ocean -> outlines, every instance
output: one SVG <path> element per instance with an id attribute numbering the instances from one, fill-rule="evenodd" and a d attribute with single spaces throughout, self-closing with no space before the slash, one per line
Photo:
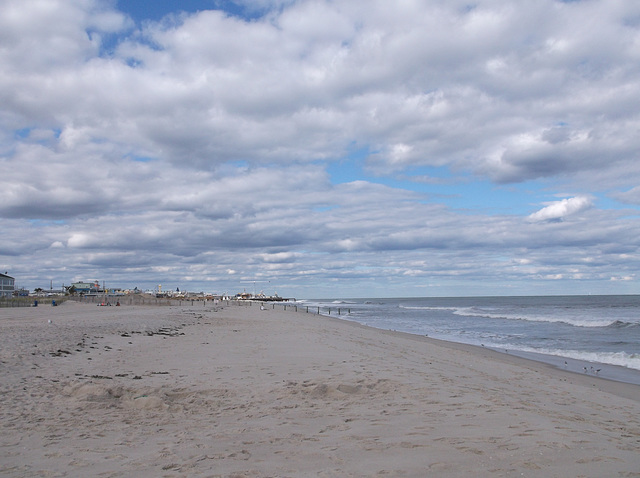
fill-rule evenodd
<path id="1" fill-rule="evenodd" d="M 300 300 L 296 304 L 320 309 L 320 313 L 330 315 L 381 329 L 405 332 L 449 341 L 481 346 L 547 363 L 573 372 L 591 374 L 615 380 L 640 384 L 640 295 L 605 296 L 591 295 L 585 296 L 483 297 Z"/>

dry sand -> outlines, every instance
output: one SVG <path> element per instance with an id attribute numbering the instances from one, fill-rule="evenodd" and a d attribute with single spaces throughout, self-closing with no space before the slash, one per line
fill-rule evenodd
<path id="1" fill-rule="evenodd" d="M 105 307 L 68 302 L 58 307 L 0 309 L 0 475 L 12 477 L 62 476 L 137 477 L 344 477 L 348 476 L 543 477 L 640 477 L 640 387 L 562 372 L 537 363 L 475 347 L 462 346 L 399 333 L 387 332 L 317 315 L 244 306 L 143 307 L 139 306 Z"/>

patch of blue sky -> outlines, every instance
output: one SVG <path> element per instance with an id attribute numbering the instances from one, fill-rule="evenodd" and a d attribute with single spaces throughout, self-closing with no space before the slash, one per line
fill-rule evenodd
<path id="1" fill-rule="evenodd" d="M 129 155 L 127 158 L 135 162 L 139 162 L 146 163 L 156 160 L 153 158 L 145 156 Z"/>
<path id="2" fill-rule="evenodd" d="M 438 202 L 458 211 L 458 213 L 467 214 L 508 215 L 526 216 L 538 209 L 538 203 L 545 195 L 542 185 L 533 183 L 505 186 L 497 186 L 489 181 L 466 175 L 429 183 L 414 181 L 409 175 L 395 186 L 425 193 L 429 196 L 429 202 Z"/>
<path id="3" fill-rule="evenodd" d="M 173 0 L 156 0 L 152 1 L 144 0 L 118 0 L 117 5 L 119 10 L 129 15 L 138 25 L 146 21 L 159 21 L 168 15 L 181 11 L 190 12 L 194 12 L 213 8 L 214 0 L 183 0 L 179 1 Z"/>
<path id="4" fill-rule="evenodd" d="M 195 13 L 206 10 L 220 10 L 231 16 L 235 16 L 247 20 L 255 19 L 260 16 L 256 12 L 247 10 L 245 7 L 229 0 L 155 0 L 151 1 L 147 0 L 118 0 L 117 5 L 119 10 L 127 14 L 139 25 L 145 21 L 160 21 L 168 15 L 181 12 L 190 13 Z"/>
<path id="5" fill-rule="evenodd" d="M 94 41 L 96 36 L 99 36 L 99 46 L 100 44 L 98 55 L 101 57 L 112 57 L 116 50 L 118 45 L 122 39 L 122 35 L 119 33 L 109 33 L 101 32 L 90 30 L 86 30 L 87 35 L 91 41 Z"/>
<path id="6" fill-rule="evenodd" d="M 367 150 L 361 149 L 351 154 L 346 158 L 328 164 L 327 168 L 332 184 L 340 184 L 360 180 L 395 188 L 420 193 L 426 196 L 425 202 L 438 202 L 466 214 L 492 214 L 527 215 L 537 210 L 539 201 L 548 200 L 548 193 L 545 189 L 548 185 L 536 182 L 531 182 L 514 185 L 498 186 L 487 180 L 483 180 L 468 174 L 455 175 L 446 167 L 425 167 L 413 168 L 402 173 L 391 176 L 378 176 L 369 172 L 366 167 Z"/>
<path id="7" fill-rule="evenodd" d="M 403 173 L 402 177 L 411 177 L 415 180 L 409 181 L 400 179 L 400 175 L 385 177 L 381 176 L 377 176 L 369 172 L 366 166 L 366 161 L 376 151 L 372 151 L 367 147 L 356 148 L 355 143 L 346 157 L 339 159 L 328 164 L 327 169 L 333 184 L 338 184 L 361 180 L 383 184 L 393 187 L 400 187 L 420 192 L 424 191 L 424 181 L 418 181 L 419 177 L 433 177 L 437 182 L 446 178 L 451 178 L 450 171 L 446 168 L 425 167 L 419 168 L 411 168 L 409 172 Z M 408 185 L 412 187 L 405 187 Z"/>
<path id="8" fill-rule="evenodd" d="M 130 57 L 125 60 L 126 65 L 130 67 L 131 68 L 139 68 L 143 66 L 143 62 L 137 59 L 133 58 Z"/>
<path id="9" fill-rule="evenodd" d="M 363 169 L 364 159 L 350 158 L 328 163 L 327 167 L 327 171 L 329 174 L 331 183 L 335 185 L 347 183 L 359 180 L 368 180 Z"/>
<path id="10" fill-rule="evenodd" d="M 47 137 L 40 141 L 48 140 L 52 137 L 58 139 L 62 133 L 61 129 L 55 128 L 51 129 L 34 127 L 26 127 L 14 130 L 14 134 L 16 139 L 23 140 L 34 140 L 34 138 L 31 134 L 35 131 L 42 131 L 40 132 L 48 131 L 52 131 L 52 136 L 45 135 Z"/>
<path id="11" fill-rule="evenodd" d="M 590 194 L 595 197 L 594 203 L 599 209 L 610 210 L 624 210 L 628 212 L 635 210 L 640 210 L 640 206 L 624 203 L 622 203 L 612 197 L 607 193 Z M 636 213 L 632 213 L 633 216 L 637 215 Z"/>
<path id="12" fill-rule="evenodd" d="M 15 134 L 16 138 L 23 139 L 24 139 L 28 138 L 33 128 L 20 128 L 22 129 L 15 130 Z"/>
<path id="13" fill-rule="evenodd" d="M 547 197 L 548 193 L 544 191 L 545 186 L 534 182 L 505 186 L 498 186 L 486 180 L 474 180 L 445 186 L 445 194 L 454 194 L 450 197 L 444 196 L 446 204 L 452 207 L 472 213 L 527 216 L 540 208 L 540 201 Z"/>

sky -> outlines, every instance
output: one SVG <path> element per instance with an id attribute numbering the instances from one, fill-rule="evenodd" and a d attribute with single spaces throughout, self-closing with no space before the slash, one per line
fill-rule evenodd
<path id="1" fill-rule="evenodd" d="M 623 0 L 400 0 L 179 0 L 2 0 L 0 10 L 0 270 L 15 278 L 18 288 L 55 287 L 95 279 L 112 287 L 235 293 L 245 290 L 296 298 L 581 294 L 640 294 L 640 3 Z"/>

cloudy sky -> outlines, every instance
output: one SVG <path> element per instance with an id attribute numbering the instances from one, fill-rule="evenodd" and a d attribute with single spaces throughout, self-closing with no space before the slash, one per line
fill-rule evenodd
<path id="1" fill-rule="evenodd" d="M 624 0 L 367 0 L 2 0 L 0 8 L 0 268 L 25 288 L 67 285 L 76 280 L 98 280 L 112 286 L 236 293 L 246 288 L 296 298 L 640 293 L 640 2 Z"/>

